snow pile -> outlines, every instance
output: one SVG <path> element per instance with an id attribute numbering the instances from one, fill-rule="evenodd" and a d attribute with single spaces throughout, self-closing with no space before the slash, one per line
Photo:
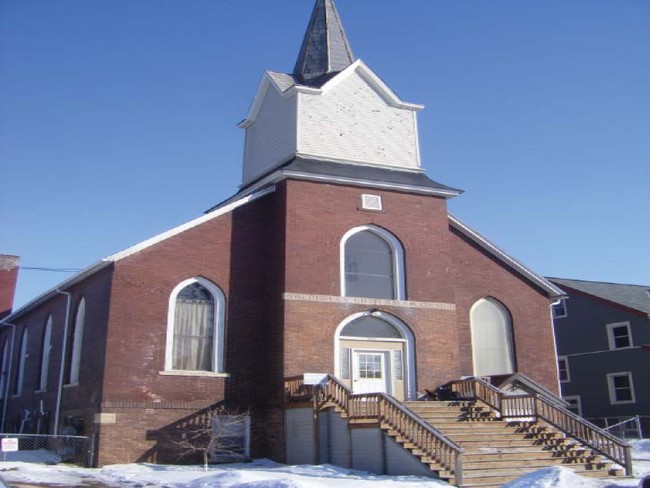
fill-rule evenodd
<path id="1" fill-rule="evenodd" d="M 542 469 L 532 472 L 502 486 L 502 488 L 578 488 L 595 488 L 604 487 L 605 485 L 602 481 L 592 478 L 581 477 L 572 470 L 568 468 L 556 466 Z"/>
<path id="2" fill-rule="evenodd" d="M 650 439 L 643 439 L 641 440 L 631 441 L 630 443 L 632 447 L 634 460 L 650 460 Z"/>
<path id="3" fill-rule="evenodd" d="M 408 488 L 427 487 L 434 488 L 449 485 L 438 480 L 413 476 L 381 476 L 329 465 L 314 466 L 310 465 L 290 466 L 279 464 L 269 460 L 258 460 L 251 463 L 243 463 L 214 467 L 210 467 L 208 471 L 199 471 L 196 467 L 164 466 L 145 464 L 113 465 L 102 469 L 99 474 L 107 482 L 118 482 L 122 484 L 138 482 L 155 484 L 164 479 L 166 487 L 200 488 L 209 487 L 232 488 L 328 488 L 335 485 L 339 488 L 362 488 L 376 486 L 380 483 L 382 487 Z"/>

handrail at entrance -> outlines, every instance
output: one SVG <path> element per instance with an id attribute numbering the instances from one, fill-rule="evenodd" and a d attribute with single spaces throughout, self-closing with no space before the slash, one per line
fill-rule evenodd
<path id="1" fill-rule="evenodd" d="M 534 393 L 523 395 L 507 395 L 481 378 L 474 377 L 448 383 L 460 399 L 478 399 L 495 409 L 504 419 L 511 418 L 527 418 L 542 419 L 551 424 L 618 464 L 624 467 L 627 475 L 632 475 L 632 468 L 631 449 L 630 445 L 552 401 L 545 395 Z"/>
<path id="2" fill-rule="evenodd" d="M 393 430 L 413 444 L 429 458 L 454 476 L 455 484 L 460 484 L 462 480 L 462 457 L 463 449 L 390 396 L 384 393 L 375 393 L 353 394 L 351 390 L 334 377 L 329 374 L 320 385 L 304 385 L 303 376 L 296 376 L 285 379 L 285 402 L 302 402 L 314 400 L 322 404 L 330 402 L 342 409 L 350 419 L 364 419 L 376 421 Z"/>

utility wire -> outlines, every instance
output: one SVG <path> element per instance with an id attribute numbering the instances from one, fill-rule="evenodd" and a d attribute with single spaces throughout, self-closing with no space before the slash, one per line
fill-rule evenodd
<path id="1" fill-rule="evenodd" d="M 26 270 L 40 271 L 51 272 L 59 272 L 72 273 L 81 271 L 81 268 L 59 268 L 41 267 L 19 266 L 19 269 Z"/>

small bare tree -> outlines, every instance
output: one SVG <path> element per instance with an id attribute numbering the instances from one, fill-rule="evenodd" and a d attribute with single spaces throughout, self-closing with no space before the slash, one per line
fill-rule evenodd
<path id="1" fill-rule="evenodd" d="M 209 409 L 202 415 L 187 422 L 165 435 L 168 445 L 179 452 L 179 459 L 201 455 L 206 471 L 210 462 L 222 462 L 248 459 L 248 431 L 250 427 L 250 417 L 249 412 L 229 412 L 222 407 Z"/>

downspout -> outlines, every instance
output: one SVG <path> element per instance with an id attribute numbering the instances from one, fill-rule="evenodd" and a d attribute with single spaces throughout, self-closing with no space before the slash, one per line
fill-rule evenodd
<path id="1" fill-rule="evenodd" d="M 58 289 L 54 291 L 59 294 L 66 295 L 67 299 L 65 318 L 63 336 L 63 342 L 61 352 L 61 357 L 57 398 L 55 409 L 54 426 L 54 435 L 58 435 L 59 427 L 59 421 L 63 387 L 64 382 L 65 366 L 67 351 L 68 333 L 71 302 L 71 293 L 62 291 Z"/>
<path id="2" fill-rule="evenodd" d="M 6 373 L 3 396 L 3 400 L 2 417 L 0 425 L 2 432 L 5 432 L 5 425 L 8 403 L 9 393 L 9 389 L 14 352 L 15 340 L 16 329 L 16 325 L 5 322 L 2 322 L 2 326 L 8 326 L 12 328 L 11 344 L 9 350 L 9 357 L 8 368 Z"/>

